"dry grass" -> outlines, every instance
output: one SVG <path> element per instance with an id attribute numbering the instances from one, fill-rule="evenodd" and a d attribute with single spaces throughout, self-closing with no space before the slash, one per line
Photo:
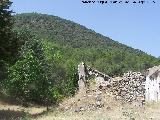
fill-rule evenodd
<path id="1" fill-rule="evenodd" d="M 107 93 L 102 93 L 101 95 L 104 106 L 100 108 L 85 110 L 82 109 L 82 111 L 76 112 L 75 111 L 76 108 L 85 107 L 83 106 L 91 105 L 95 104 L 96 100 L 95 99 L 96 93 L 94 92 L 92 92 L 96 90 L 96 88 L 93 81 L 92 83 L 91 81 L 91 87 L 90 89 L 91 91 L 87 93 L 83 92 L 77 93 L 74 97 L 65 99 L 59 106 L 59 108 L 55 109 L 45 115 L 37 117 L 35 120 L 160 120 L 160 103 L 146 103 L 145 107 L 136 107 L 132 105 L 121 103 L 117 101 L 114 100 L 112 96 L 105 94 Z"/>
<path id="2" fill-rule="evenodd" d="M 46 108 L 44 107 L 37 106 L 31 107 L 26 108 L 21 106 L 7 104 L 9 103 L 0 102 L 0 114 L 2 113 L 1 109 L 4 112 L 9 113 L 14 115 L 13 118 L 18 115 L 23 116 L 25 116 L 29 114 L 29 117 L 25 118 L 25 120 L 74 120 L 160 120 L 160 103 L 156 103 L 152 102 L 153 103 L 148 103 L 143 107 L 136 107 L 132 105 L 127 104 L 123 104 L 118 101 L 114 100 L 112 96 L 105 94 L 107 93 L 103 93 L 99 96 L 102 98 L 103 107 L 98 107 L 96 108 L 91 106 L 97 105 L 96 104 L 96 95 L 101 93 L 99 93 L 95 92 L 96 88 L 94 85 L 94 82 L 89 83 L 91 84 L 90 90 L 88 93 L 82 92 L 77 93 L 74 97 L 64 99 L 59 105 L 59 107 L 55 108 L 53 108 L 49 111 L 46 112 Z M 82 109 L 86 106 L 89 106 L 90 104 L 91 108 L 87 109 Z M 74 111 L 78 108 L 80 111 Z"/>
<path id="3" fill-rule="evenodd" d="M 68 111 L 62 111 L 58 109 L 50 112 L 48 114 L 41 116 L 38 117 L 34 120 L 160 120 L 160 104 L 158 103 L 153 103 L 153 107 L 152 104 L 146 105 L 146 107 L 142 108 L 134 107 L 130 105 L 114 106 L 108 109 L 108 107 L 99 108 L 99 109 L 91 111 L 87 111 L 77 112 L 79 113 L 70 110 Z"/>
<path id="4" fill-rule="evenodd" d="M 0 94 L 0 120 L 21 120 L 21 119 L 26 117 L 27 116 L 36 116 L 45 112 L 43 111 L 46 111 L 46 107 L 44 107 L 36 105 L 32 106 L 32 105 L 28 107 L 23 107 L 25 106 L 20 105 L 20 103 L 14 99 L 8 97 L 1 93 Z"/>

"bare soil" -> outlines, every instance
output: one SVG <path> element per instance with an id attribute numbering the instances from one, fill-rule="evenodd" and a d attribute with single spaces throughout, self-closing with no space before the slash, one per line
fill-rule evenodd
<path id="1" fill-rule="evenodd" d="M 0 99 L 0 120 L 24 120 L 22 119 L 29 120 L 160 120 L 160 103 L 150 102 L 152 103 L 147 103 L 142 107 L 138 107 L 131 105 L 127 103 L 123 103 L 115 100 L 112 96 L 108 94 L 103 91 L 102 92 L 96 91 L 96 87 L 92 84 L 90 90 L 86 93 L 85 91 L 79 92 L 74 96 L 69 98 L 65 98 L 60 104 L 59 102 L 59 106 L 55 108 L 51 108 L 48 112 L 47 108 L 42 106 L 34 105 L 27 107 L 13 103 L 8 100 L 5 100 L 3 96 L 1 94 Z M 98 102 L 97 104 L 97 98 L 101 99 L 99 104 Z M 95 83 L 90 83 L 93 84 Z"/>

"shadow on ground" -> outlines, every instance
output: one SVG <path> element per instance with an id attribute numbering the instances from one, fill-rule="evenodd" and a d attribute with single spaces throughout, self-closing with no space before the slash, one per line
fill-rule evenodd
<path id="1" fill-rule="evenodd" d="M 13 105 L 17 105 L 21 104 L 21 102 L 17 100 L 16 99 L 3 94 L 0 90 L 0 102 L 4 103 L 2 102 L 7 103 Z"/>
<path id="2" fill-rule="evenodd" d="M 0 110 L 0 120 L 18 120 L 25 117 L 26 115 L 26 113 L 21 111 L 17 111 L 7 110 Z"/>
<path id="3" fill-rule="evenodd" d="M 41 112 L 32 114 L 27 112 L 24 110 L 20 110 L 14 109 L 16 110 L 4 109 L 5 110 L 0 109 L 0 120 L 21 120 L 23 118 L 29 118 L 27 117 L 32 118 L 36 118 L 40 116 L 42 116 L 46 114 L 51 111 L 52 111 L 51 109 L 47 109 Z M 23 104 L 19 101 L 15 100 L 17 99 L 11 98 L 5 95 L 0 92 L 0 104 L 7 104 L 7 106 L 11 105 L 15 105 L 22 106 L 24 107 L 24 109 L 28 107 L 30 106 L 28 106 L 26 107 L 27 106 L 23 106 Z M 58 106 L 55 105 L 54 107 L 52 106 L 54 108 Z M 47 105 L 46 107 L 48 108 Z"/>
<path id="4" fill-rule="evenodd" d="M 44 111 L 40 113 L 36 114 L 30 114 L 23 111 L 19 111 L 7 110 L 0 110 L 0 120 L 22 120 L 22 118 L 26 118 L 27 117 L 32 118 L 36 118 L 44 115 L 48 113 L 49 112 L 51 111 Z"/>

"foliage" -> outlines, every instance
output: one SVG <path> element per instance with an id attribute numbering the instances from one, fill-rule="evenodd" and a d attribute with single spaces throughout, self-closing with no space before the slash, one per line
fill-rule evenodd
<path id="1" fill-rule="evenodd" d="M 19 60 L 12 66 L 8 68 L 8 78 L 5 82 L 6 90 L 8 94 L 17 98 L 19 98 L 25 101 L 33 101 L 37 103 L 55 103 L 61 99 L 67 92 L 69 96 L 70 95 L 74 93 L 75 86 L 75 75 L 73 78 L 72 75 L 76 71 L 65 71 L 65 69 L 61 66 L 60 62 L 61 58 L 60 51 L 55 50 L 52 44 L 50 47 L 49 43 L 41 41 L 41 42 L 31 38 L 33 40 L 29 41 L 26 41 L 22 48 L 21 48 Z M 68 69 L 73 69 L 71 65 Z M 65 78 L 67 78 L 67 81 L 65 81 Z"/>
<path id="2" fill-rule="evenodd" d="M 73 95 L 76 91 L 78 87 L 78 81 L 79 77 L 78 79 L 77 65 L 76 62 L 72 60 L 68 60 L 65 64 L 65 69 L 66 73 L 65 80 L 63 84 L 63 89 L 66 96 L 71 95 Z"/>
<path id="3" fill-rule="evenodd" d="M 57 43 L 64 46 L 67 45 L 71 46 L 74 48 L 88 48 L 94 47 L 98 48 L 103 47 L 104 49 L 108 48 L 115 49 L 119 49 L 125 51 L 134 52 L 132 53 L 140 54 L 144 52 L 137 50 L 122 44 L 109 38 L 95 32 L 81 25 L 75 23 L 71 21 L 60 18 L 56 16 L 47 15 L 43 14 L 31 13 L 25 13 L 23 14 L 18 14 L 14 16 L 15 20 L 14 29 L 20 30 L 23 29 L 27 29 L 31 31 L 35 34 L 40 38 L 47 39 L 49 40 Z"/>
<path id="4" fill-rule="evenodd" d="M 11 4 L 11 2 L 7 0 L 6 1 L 2 0 L 4 1 L 0 1 L 0 82 L 2 82 L 2 81 L 5 77 L 5 61 L 3 61 L 7 59 L 6 58 L 10 55 L 8 51 L 7 52 L 7 47 L 9 46 L 7 46 L 9 42 L 8 39 L 10 38 L 11 30 L 12 23 L 11 20 L 11 11 L 8 10 Z"/>
<path id="5" fill-rule="evenodd" d="M 26 13 L 24 14 L 20 14 L 13 16 L 16 20 L 15 24 L 14 25 L 14 29 L 19 30 L 23 29 L 27 29 L 31 31 L 36 34 L 39 38 L 47 39 L 50 43 L 51 44 L 55 44 L 56 42 L 59 52 L 60 50 L 62 55 L 63 53 L 63 59 L 67 60 L 66 61 L 70 60 L 74 60 L 76 65 L 77 64 L 82 61 L 85 62 L 91 66 L 95 68 L 112 76 L 115 75 L 120 75 L 129 70 L 138 71 L 151 67 L 160 63 L 159 59 L 156 58 L 141 51 L 137 49 L 132 48 L 117 42 L 107 37 L 101 35 L 85 27 L 67 20 L 59 18 L 59 17 L 41 14 L 33 13 Z M 65 62 L 64 60 L 61 61 Z"/>
<path id="6" fill-rule="evenodd" d="M 4 60 L 8 59 L 8 57 L 12 54 L 9 52 L 12 52 L 7 49 L 9 49 L 9 45 L 11 41 L 10 39 L 12 35 L 11 36 L 12 22 L 13 24 L 11 14 L 12 11 L 9 10 L 10 5 L 11 7 L 11 2 L 8 0 L 2 0 L 0 3 L 0 53 L 1 57 L 0 55 L 0 60 Z"/>
<path id="7" fill-rule="evenodd" d="M 6 72 L 7 67 L 6 65 L 14 64 L 16 62 L 17 54 L 21 45 L 21 42 L 19 41 L 17 33 L 12 30 L 13 24 L 13 17 L 11 15 L 12 11 L 10 10 L 9 9 L 12 3 L 10 0 L 1 0 L 0 3 L 0 83 L 2 84 L 7 75 L 7 70 Z"/>

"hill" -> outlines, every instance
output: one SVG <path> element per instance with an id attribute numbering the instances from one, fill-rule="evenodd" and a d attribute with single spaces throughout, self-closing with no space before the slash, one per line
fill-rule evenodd
<path id="1" fill-rule="evenodd" d="M 67 56 L 71 59 L 73 60 L 74 59 L 77 63 L 83 61 L 92 66 L 95 67 L 101 71 L 113 76 L 114 75 L 122 74 L 122 73 L 127 71 L 128 70 L 137 70 L 139 71 L 153 66 L 154 65 L 158 65 L 160 62 L 160 60 L 152 56 L 147 54 L 140 50 L 132 48 L 111 39 L 100 34 L 81 25 L 68 20 L 63 19 L 59 17 L 50 15 L 34 13 L 26 13 L 22 14 L 18 14 L 14 16 L 15 20 L 14 29 L 19 30 L 25 30 L 23 29 L 30 31 L 34 34 L 40 39 L 44 39 L 52 43 L 58 44 L 59 46 L 67 48 L 65 52 L 67 52 Z M 60 48 L 63 53 L 64 49 Z"/>
<path id="2" fill-rule="evenodd" d="M 26 29 L 30 30 L 35 33 L 35 34 L 41 38 L 46 38 L 59 44 L 66 45 L 70 45 L 75 48 L 88 47 L 96 47 L 98 46 L 106 48 L 113 48 L 130 51 L 130 52 L 143 54 L 145 52 L 140 51 L 140 50 L 129 47 L 111 39 L 93 31 L 93 30 L 88 29 L 85 27 L 79 24 L 77 24 L 71 21 L 60 18 L 60 17 L 43 14 L 31 13 L 24 13 L 26 14 L 21 14 L 15 15 L 15 28 L 18 29 Z"/>

